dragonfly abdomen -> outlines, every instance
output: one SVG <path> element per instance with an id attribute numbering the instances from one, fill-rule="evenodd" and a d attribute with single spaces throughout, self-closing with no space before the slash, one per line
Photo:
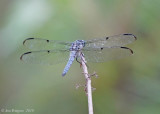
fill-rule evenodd
<path id="1" fill-rule="evenodd" d="M 66 66 L 65 67 L 63 71 L 62 76 L 65 76 L 69 69 L 74 60 L 76 56 L 76 51 L 72 51 L 70 54 L 70 57 L 68 61 Z"/>

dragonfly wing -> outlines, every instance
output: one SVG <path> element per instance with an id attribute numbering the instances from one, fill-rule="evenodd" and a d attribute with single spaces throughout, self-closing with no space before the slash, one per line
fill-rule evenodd
<path id="1" fill-rule="evenodd" d="M 109 47 L 99 48 L 93 48 L 86 50 L 82 50 L 82 51 L 84 54 L 84 56 L 87 62 L 104 62 L 114 59 L 118 59 L 123 58 L 127 56 L 129 56 L 133 54 L 133 52 L 130 48 L 124 47 L 114 46 L 116 47 L 107 48 Z"/>
<path id="2" fill-rule="evenodd" d="M 23 46 L 24 44 L 27 48 L 35 50 L 44 50 L 59 49 L 63 49 L 70 48 L 68 47 L 72 44 L 69 42 L 63 42 L 59 41 L 49 40 L 37 38 L 29 38 L 23 41 Z"/>
<path id="3" fill-rule="evenodd" d="M 86 41 L 86 47 L 85 45 L 86 49 L 88 47 L 108 47 L 119 46 L 123 46 L 127 44 L 131 43 L 136 40 L 136 37 L 132 34 L 119 34 L 121 35 L 116 35 L 103 38 L 98 39 L 94 39 Z"/>
<path id="4" fill-rule="evenodd" d="M 43 64 L 47 65 L 51 65 L 59 63 L 66 61 L 68 61 L 69 55 L 69 51 L 67 50 L 61 50 L 57 51 L 53 50 L 44 50 L 40 51 L 35 51 L 27 52 L 23 54 L 22 55 L 20 58 L 21 60 L 28 63 Z"/>

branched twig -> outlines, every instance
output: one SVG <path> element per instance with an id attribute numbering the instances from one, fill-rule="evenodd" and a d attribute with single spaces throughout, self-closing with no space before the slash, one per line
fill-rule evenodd
<path id="1" fill-rule="evenodd" d="M 98 78 L 98 74 L 97 76 L 96 72 L 92 73 L 94 74 L 88 74 L 89 77 L 94 76 L 97 78 Z M 83 71 L 82 74 L 85 74 Z"/>
<path id="2" fill-rule="evenodd" d="M 86 83 L 86 90 L 88 98 L 88 108 L 89 114 L 93 114 L 93 108 L 92 95 L 92 90 L 91 81 L 91 77 L 88 73 L 88 72 L 85 59 L 84 56 L 81 56 L 81 60 L 83 71 L 84 77 L 85 75 Z"/>
<path id="3" fill-rule="evenodd" d="M 76 89 L 78 89 L 80 87 L 85 87 L 86 89 L 86 85 L 80 84 L 76 84 Z"/>

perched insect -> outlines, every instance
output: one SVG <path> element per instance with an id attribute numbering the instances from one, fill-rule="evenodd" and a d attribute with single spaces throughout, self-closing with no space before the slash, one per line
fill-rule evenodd
<path id="1" fill-rule="evenodd" d="M 104 62 L 108 61 L 112 59 L 117 59 L 125 57 L 133 54 L 133 52 L 130 48 L 126 47 L 123 46 L 130 43 L 131 43 L 136 40 L 135 36 L 131 34 L 119 34 L 121 35 L 116 35 L 103 38 L 100 38 L 88 40 L 77 40 L 73 42 L 65 42 L 50 40 L 35 38 L 29 38 L 24 41 L 23 44 L 27 47 L 34 50 L 34 51 L 27 52 L 23 54 L 20 58 L 22 60 L 26 62 L 35 63 L 39 63 L 52 65 L 58 63 L 66 61 L 68 61 L 66 65 L 62 74 L 62 76 L 65 76 L 74 60 L 75 58 L 77 62 L 80 57 L 80 56 L 84 56 L 87 62 Z M 69 55 L 69 60 L 68 58 Z"/>

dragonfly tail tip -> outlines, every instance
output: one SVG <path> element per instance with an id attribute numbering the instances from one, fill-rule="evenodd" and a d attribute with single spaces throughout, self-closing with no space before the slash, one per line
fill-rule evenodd
<path id="1" fill-rule="evenodd" d="M 66 74 L 67 73 L 62 73 L 63 78 Z"/>

